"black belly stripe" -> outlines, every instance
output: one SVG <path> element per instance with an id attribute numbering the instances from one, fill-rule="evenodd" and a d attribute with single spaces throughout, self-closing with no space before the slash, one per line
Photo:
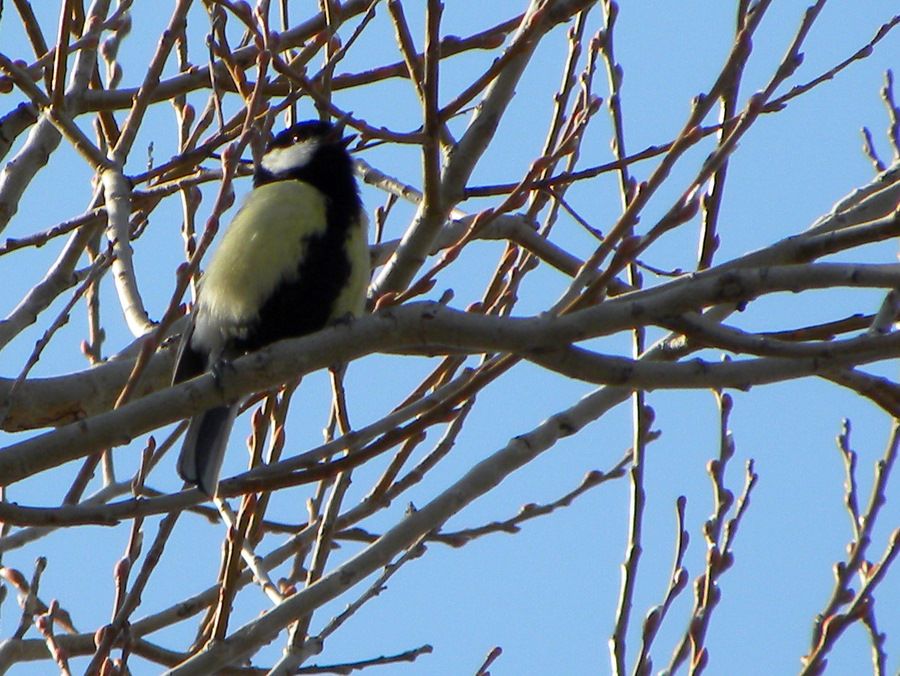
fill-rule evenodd
<path id="1" fill-rule="evenodd" d="M 292 281 L 279 284 L 261 309 L 258 323 L 251 327 L 246 338 L 235 340 L 235 349 L 243 352 L 255 350 L 282 339 L 306 335 L 324 328 L 328 322 L 335 303 L 350 277 L 351 269 L 345 244 L 348 236 L 347 230 L 329 226 L 325 233 L 307 238 L 304 258 L 298 268 L 298 277 Z"/>

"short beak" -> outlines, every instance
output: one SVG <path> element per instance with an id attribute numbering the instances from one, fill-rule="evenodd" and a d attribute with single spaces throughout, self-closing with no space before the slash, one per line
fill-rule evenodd
<path id="1" fill-rule="evenodd" d="M 353 133 L 343 136 L 346 126 L 346 122 L 349 116 L 349 112 L 339 119 L 334 121 L 334 142 L 342 145 L 346 148 L 358 138 L 358 134 Z"/>

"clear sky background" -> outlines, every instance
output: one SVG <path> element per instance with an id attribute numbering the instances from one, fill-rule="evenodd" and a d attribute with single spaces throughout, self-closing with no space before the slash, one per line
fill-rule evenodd
<path id="1" fill-rule="evenodd" d="M 564 510 L 527 523 L 517 535 L 494 534 L 456 550 L 435 544 L 391 579 L 390 586 L 331 639 L 314 663 L 342 662 L 395 653 L 430 642 L 435 651 L 411 665 L 387 667 L 370 673 L 472 674 L 493 646 L 504 648 L 492 674 L 605 674 L 627 530 L 628 486 L 624 479 L 593 490 Z M 743 486 L 743 463 L 753 457 L 760 478 L 734 547 L 736 564 L 721 580 L 722 597 L 709 632 L 710 674 L 746 675 L 795 672 L 809 644 L 813 619 L 832 593 L 832 564 L 842 558 L 851 532 L 843 500 L 843 465 L 834 443 L 844 417 L 851 419 L 861 497 L 869 494 L 873 464 L 883 453 L 891 422 L 887 415 L 831 383 L 811 379 L 734 393 L 732 425 L 737 451 L 726 480 L 736 494 Z M 891 157 L 884 135 L 888 120 L 879 93 L 887 67 L 900 71 L 900 31 L 881 42 L 872 55 L 753 127 L 731 163 L 716 261 L 728 260 L 803 230 L 847 193 L 871 180 L 874 171 L 861 150 L 860 126 L 871 127 L 884 157 Z M 623 2 L 616 34 L 617 57 L 626 71 L 622 95 L 629 152 L 668 141 L 684 123 L 692 97 L 710 87 L 731 45 L 734 2 L 692 0 L 680 2 Z M 664 596 L 674 548 L 676 497 L 686 495 L 691 545 L 685 562 L 692 579 L 702 570 L 705 551 L 701 528 L 713 505 L 706 463 L 718 453 L 717 410 L 711 392 L 649 393 L 661 438 L 648 446 L 644 548 L 628 655 L 639 645 L 639 619 Z M 594 389 L 525 364 L 481 397 L 465 433 L 440 469 L 387 512 L 396 521 L 410 501 L 420 505 L 476 462 Z M 510 517 L 525 503 L 551 501 L 575 487 L 588 470 L 611 468 L 631 443 L 630 408 L 624 404 L 580 434 L 563 441 L 446 524 L 448 532 Z M 108 622 L 114 589 L 81 584 L 87 570 L 111 571 L 127 542 L 127 528 L 84 527 L 56 533 L 30 546 L 3 554 L 3 564 L 30 573 L 36 555 L 48 556 L 41 596 L 60 599 L 83 632 Z M 475 171 L 472 185 L 516 181 L 541 150 L 566 49 L 564 25 L 544 41 L 528 68 L 492 151 Z M 218 568 L 221 529 L 188 514 L 181 519 L 136 619 L 213 583 Z M 805 60 L 789 84 L 805 83 L 856 51 L 899 9 L 893 0 L 835 0 L 827 5 L 806 42 Z M 62 147 L 38 177 L 4 236 L 16 237 L 43 229 L 86 208 L 92 172 L 72 152 Z M 348 377 L 352 420 L 361 427 L 384 414 L 437 362 L 433 360 L 374 355 L 351 365 Z M 879 309 L 880 293 L 831 292 L 771 298 L 754 304 L 733 323 L 746 329 L 784 328 Z M 174 288 L 174 269 L 184 254 L 175 204 L 157 211 L 135 252 L 150 317 L 159 318 Z M 767 82 L 795 32 L 807 2 L 776 1 L 757 34 L 740 101 Z M 419 109 L 408 81 L 396 80 L 334 96 L 337 105 L 405 132 L 420 125 Z M 307 377 L 295 398 L 288 433 L 296 453 L 318 443 L 329 403 L 325 374 Z M 127 86 L 140 81 L 170 3 L 135 2 L 133 31 L 120 50 Z M 56 241 L 44 248 L 0 259 L 0 316 L 5 316 L 43 273 L 62 245 Z M 433 299 L 452 287 L 458 309 L 479 298 L 503 247 L 497 242 L 477 245 L 432 292 Z M 491 26 L 525 3 L 446 0 L 443 33 L 464 35 Z M 592 225 L 606 231 L 620 209 L 613 175 L 572 188 L 567 198 Z M 76 346 L 86 335 L 84 311 L 76 311 L 33 374 L 52 375 L 85 368 Z M 151 140 L 156 163 L 175 154 L 171 108 L 154 106 L 125 171 L 137 173 L 148 162 L 143 150 Z M 340 69 L 354 72 L 398 57 L 391 27 L 382 10 L 366 37 L 350 53 Z M 900 571 L 894 569 L 880 589 L 879 628 L 888 634 L 889 674 L 900 668 Z M 31 505 L 57 505 L 75 470 L 75 463 L 12 488 L 9 499 Z M 656 267 L 690 269 L 696 256 L 696 228 L 690 226 L 657 243 L 645 260 Z M 853 627 L 831 655 L 831 674 L 870 672 L 870 651 L 862 627 Z M 519 314 L 546 308 L 570 281 L 553 270 L 539 270 L 525 283 Z M 409 183 L 420 185 L 418 155 L 380 147 L 363 155 L 372 165 Z M 683 631 L 693 597 L 688 589 L 675 603 L 656 643 L 655 665 L 664 666 Z M 441 99 L 449 100 L 488 60 L 477 52 L 444 62 Z M 895 472 L 870 554 L 880 558 L 889 533 L 900 525 L 900 474 Z M 663 212 L 694 173 L 700 153 L 682 165 L 645 212 L 645 224 Z M 43 329 L 40 323 L 0 354 L 0 375 L 14 378 Z M 108 278 L 104 287 L 109 354 L 130 343 Z M 0 21 L 0 51 L 25 58 L 31 54 L 10 5 Z M 590 166 L 612 160 L 606 120 L 594 126 L 580 164 Z M 555 231 L 560 244 L 587 255 L 592 241 L 576 224 L 564 218 Z M 164 491 L 178 488 L 173 456 L 160 465 L 148 483 Z M 0 636 L 9 637 L 20 620 L 11 593 L 0 608 Z M 245 424 L 236 431 L 224 476 L 242 471 Z M 232 628 L 254 618 L 268 602 L 261 595 L 236 607 Z M 184 623 L 149 638 L 181 648 L 193 639 Z M 297 523 L 305 514 L 302 504 L 276 500 L 271 517 Z M 367 492 L 381 465 L 357 473 L 347 504 Z M 116 452 L 124 472 L 136 466 L 144 438 Z M 406 206 L 396 209 L 385 236 L 399 237 L 413 212 Z M 313 623 L 314 630 L 343 608 L 350 596 L 321 609 Z M 56 27 L 57 3 L 34 3 L 47 27 Z M 407 4 L 407 15 L 418 41 L 423 33 L 423 16 Z M 896 262 L 896 243 L 886 243 L 872 261 Z M 16 666 L 15 674 L 48 674 L 49 663 Z M 362 196 L 371 214 L 384 196 L 367 186 Z M 627 336 L 606 341 L 603 348 L 629 355 Z M 258 655 L 260 665 L 280 655 L 280 640 Z M 656 164 L 652 161 L 632 167 L 636 178 L 645 178 Z M 133 674 L 156 673 L 155 667 L 133 659 Z M 376 533 L 393 522 L 381 517 L 365 525 Z M 478 199 L 462 206 L 472 212 L 496 203 Z M 334 556 L 338 562 L 360 550 L 350 543 Z M 594 10 L 588 34 L 601 26 L 599 9 Z M 896 379 L 895 363 L 874 369 Z M 214 194 L 208 190 L 201 214 L 207 214 Z M 3 434 L 2 445 L 29 436 Z M 149 536 L 160 519 L 148 519 Z M 191 21 L 205 20 L 195 7 Z"/>

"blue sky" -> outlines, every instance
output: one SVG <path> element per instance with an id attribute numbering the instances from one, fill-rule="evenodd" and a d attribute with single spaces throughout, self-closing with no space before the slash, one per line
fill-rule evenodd
<path id="1" fill-rule="evenodd" d="M 604 485 L 550 516 L 528 522 L 517 535 L 492 534 L 457 550 L 431 543 L 426 556 L 403 567 L 385 590 L 329 641 L 316 663 L 342 662 L 399 652 L 430 642 L 435 651 L 411 665 L 382 668 L 382 673 L 472 674 L 493 646 L 504 648 L 492 674 L 605 674 L 627 529 L 628 486 L 625 480 Z M 807 650 L 813 619 L 831 594 L 833 563 L 842 558 L 851 533 L 843 499 L 843 468 L 834 440 L 845 417 L 852 421 L 861 496 L 868 497 L 873 464 L 882 454 L 891 428 L 888 416 L 835 384 L 810 379 L 734 393 L 731 425 L 737 449 L 726 479 L 735 494 L 742 488 L 744 462 L 753 457 L 760 478 L 735 544 L 736 565 L 721 580 L 722 597 L 709 632 L 710 674 L 791 673 Z M 900 33 L 894 32 L 865 59 L 773 115 L 764 116 L 745 138 L 732 162 L 721 221 L 718 263 L 802 231 L 840 197 L 871 180 L 874 171 L 861 152 L 860 126 L 870 126 L 885 158 L 887 117 L 879 95 L 886 67 L 900 68 Z M 688 113 L 691 97 L 709 88 L 731 44 L 734 3 L 694 0 L 664 8 L 652 2 L 622 3 L 616 37 L 617 58 L 626 71 L 622 95 L 629 152 L 672 139 Z M 691 544 L 685 561 L 692 579 L 702 570 L 705 548 L 700 528 L 713 507 L 706 462 L 717 454 L 717 413 L 711 392 L 649 393 L 661 438 L 648 446 L 643 554 L 628 655 L 638 646 L 640 618 L 663 597 L 673 554 L 675 498 L 685 494 Z M 409 502 L 421 505 L 479 460 L 594 389 L 524 364 L 481 395 L 464 433 L 438 471 L 365 527 L 378 532 L 401 517 Z M 611 468 L 630 445 L 630 408 L 625 404 L 556 446 L 455 517 L 444 528 L 451 531 L 510 517 L 526 502 L 550 502 L 577 485 L 588 470 Z M 82 584 L 85 569 L 110 571 L 127 543 L 127 528 L 82 527 L 59 533 L 4 555 L 3 564 L 28 572 L 38 554 L 50 560 L 41 591 L 76 613 L 77 627 L 85 632 L 108 621 L 113 595 L 111 574 L 100 587 Z M 473 174 L 472 185 L 516 181 L 540 151 L 566 50 L 565 27 L 557 27 L 534 56 L 491 151 Z M 222 528 L 183 515 L 136 618 L 156 611 L 216 580 Z M 897 9 L 890 0 L 829 2 L 806 42 L 805 59 L 789 85 L 810 80 L 859 49 Z M 32 186 L 4 237 L 34 232 L 82 211 L 89 200 L 91 171 L 73 153 L 62 147 Z M 354 424 L 366 425 L 394 406 L 436 362 L 432 359 L 374 355 L 350 366 L 348 389 Z M 730 321 L 753 331 L 798 326 L 879 308 L 880 294 L 857 291 L 767 298 Z M 158 319 L 174 288 L 174 268 L 183 256 L 177 203 L 156 211 L 145 236 L 136 246 L 136 265 L 151 316 Z M 757 33 L 740 100 L 765 84 L 792 38 L 807 3 L 776 2 Z M 335 102 L 362 118 L 406 131 L 420 125 L 419 110 L 407 80 L 335 95 Z M 478 243 L 440 279 L 432 298 L 452 287 L 458 309 L 479 298 L 502 250 L 501 243 Z M 297 452 L 319 443 L 328 405 L 327 377 L 319 373 L 305 379 L 296 397 L 287 433 Z M 133 31 L 120 50 L 128 86 L 138 82 L 165 17 L 154 3 L 137 2 Z M 0 259 L 0 274 L 7 289 L 0 311 L 4 316 L 47 268 L 61 243 Z M 611 175 L 572 188 L 567 198 L 593 226 L 606 230 L 619 214 L 615 178 Z M 523 4 L 446 1 L 443 33 L 466 35 L 492 25 Z M 172 109 L 164 105 L 152 108 L 126 170 L 141 171 L 150 140 L 157 163 L 174 153 Z M 34 374 L 49 375 L 85 368 L 77 343 L 86 336 L 82 309 L 56 339 Z M 389 21 L 381 11 L 368 38 L 350 51 L 341 68 L 354 72 L 398 57 Z M 659 241 L 644 258 L 655 267 L 690 269 L 695 261 L 697 226 L 691 224 Z M 75 471 L 75 463 L 12 488 L 9 498 L 24 504 L 56 504 Z M 900 616 L 890 610 L 900 596 L 900 574 L 893 570 L 879 592 L 880 630 L 888 633 L 889 674 L 900 668 Z M 537 312 L 551 304 L 570 281 L 554 270 L 538 269 L 522 288 L 519 313 Z M 871 668 L 865 632 L 854 626 L 841 641 L 829 661 L 834 674 L 865 673 Z M 644 213 L 645 226 L 664 212 L 694 174 L 709 145 L 687 156 Z M 365 160 L 404 181 L 419 184 L 418 155 L 386 147 L 365 153 Z M 692 597 L 689 589 L 675 603 L 656 643 L 655 665 L 662 668 L 684 629 Z M 448 60 L 442 71 L 442 100 L 449 100 L 491 57 L 476 53 Z M 891 530 L 900 526 L 900 480 L 895 472 L 870 552 L 878 559 Z M 582 167 L 611 160 L 606 110 L 602 110 L 582 151 Z M 109 279 L 103 296 L 109 354 L 129 343 Z M 46 324 L 38 323 L 3 352 L 0 376 L 14 376 Z M 573 221 L 561 218 L 554 231 L 557 243 L 587 257 L 593 242 Z M 28 58 L 13 9 L 8 6 L 0 24 L 2 52 Z M 301 491 L 273 501 L 272 517 L 295 523 L 305 516 Z M 251 589 L 236 608 L 232 628 L 252 620 L 269 602 Z M 150 638 L 180 648 L 193 638 L 194 624 L 183 623 Z M 364 495 L 384 464 L 358 470 L 346 504 Z M 246 423 L 236 430 L 224 474 L 240 472 Z M 155 470 L 151 484 L 167 491 L 179 487 L 170 457 Z M 402 205 L 388 222 L 386 237 L 400 237 L 413 210 Z M 135 466 L 144 438 L 117 452 L 122 474 Z M 0 616 L 0 636 L 10 636 L 19 619 L 10 597 Z M 312 623 L 317 629 L 354 597 L 349 595 L 323 608 Z M 870 260 L 896 262 L 896 243 L 873 247 Z M 424 20 L 410 2 L 406 13 L 418 41 Z M 385 198 L 367 187 L 362 194 L 370 214 Z M 258 654 L 260 665 L 278 657 L 280 641 Z M 646 178 L 656 164 L 652 161 L 632 167 L 637 179 Z M 350 542 L 332 557 L 337 563 L 360 550 Z M 611 350 L 629 351 L 627 336 L 603 343 Z M 461 205 L 470 212 L 496 204 L 486 198 Z M 12 673 L 47 673 L 45 665 L 18 666 Z M 156 668 L 135 659 L 132 673 L 156 673 Z M 47 6 L 46 26 L 56 28 L 56 9 Z M 587 33 L 600 27 L 600 12 L 593 10 Z M 605 96 L 605 74 L 598 72 L 597 92 Z M 896 378 L 893 363 L 876 370 Z M 148 519 L 148 543 L 159 519 Z M 27 435 L 1 435 L 4 444 Z"/>

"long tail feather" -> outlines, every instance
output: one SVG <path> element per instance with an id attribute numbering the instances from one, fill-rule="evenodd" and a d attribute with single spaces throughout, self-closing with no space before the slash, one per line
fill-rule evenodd
<path id="1" fill-rule="evenodd" d="M 237 403 L 232 405 L 213 408 L 191 419 L 178 461 L 177 468 L 180 476 L 187 482 L 193 484 L 210 497 L 215 495 L 220 471 L 231 429 L 234 423 L 239 407 Z"/>

